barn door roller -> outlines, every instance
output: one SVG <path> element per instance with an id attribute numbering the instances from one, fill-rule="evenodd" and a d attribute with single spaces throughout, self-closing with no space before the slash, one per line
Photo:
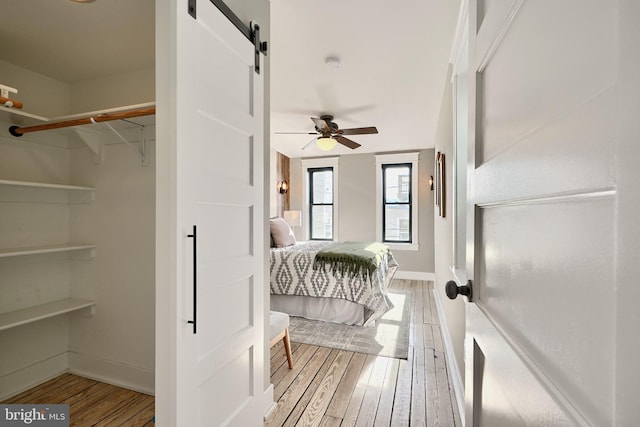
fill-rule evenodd
<path id="1" fill-rule="evenodd" d="M 260 41 L 260 28 L 258 24 L 253 21 L 250 23 L 250 27 L 247 27 L 229 7 L 225 4 L 223 0 L 210 0 L 212 4 L 216 6 L 234 25 L 254 46 L 255 52 L 255 72 L 260 75 L 260 53 L 267 55 L 267 41 Z M 187 0 L 188 6 L 188 12 L 195 20 L 197 17 L 197 9 L 196 4 L 197 0 Z"/>
<path id="2" fill-rule="evenodd" d="M 260 28 L 258 24 L 253 21 L 250 24 L 251 36 L 250 40 L 253 42 L 255 51 L 255 70 L 257 74 L 260 74 L 260 53 L 266 55 L 267 49 L 267 41 L 260 41 Z"/>

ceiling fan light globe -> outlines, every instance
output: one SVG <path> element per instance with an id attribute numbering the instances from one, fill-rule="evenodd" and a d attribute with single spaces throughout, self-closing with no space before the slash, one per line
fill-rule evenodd
<path id="1" fill-rule="evenodd" d="M 323 138 L 318 138 L 317 142 L 317 146 L 322 150 L 325 151 L 329 151 L 333 149 L 337 145 L 337 141 L 335 139 L 328 137 L 321 137 Z"/>

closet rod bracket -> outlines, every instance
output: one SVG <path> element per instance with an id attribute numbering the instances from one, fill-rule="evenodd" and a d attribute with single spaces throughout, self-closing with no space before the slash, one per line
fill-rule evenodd
<path id="1" fill-rule="evenodd" d="M 81 128 L 74 128 L 73 130 L 78 136 L 93 155 L 93 160 L 95 164 L 100 164 L 104 161 L 105 153 L 100 135 L 96 133 L 87 129 Z"/>
<path id="2" fill-rule="evenodd" d="M 12 136 L 16 137 L 20 137 L 24 134 L 18 132 L 17 130 L 21 128 L 20 127 L 15 125 L 9 128 L 9 132 Z"/>
<path id="3" fill-rule="evenodd" d="M 92 305 L 92 306 L 86 308 L 82 313 L 83 317 L 89 318 L 95 316 L 97 312 L 96 307 L 96 305 Z"/>
<path id="4" fill-rule="evenodd" d="M 140 137 L 137 150 L 132 143 L 113 127 L 108 123 L 104 121 L 104 125 L 110 129 L 119 139 L 125 143 L 127 147 L 128 147 L 137 154 L 140 159 L 142 165 L 145 166 L 149 164 L 148 159 L 146 155 L 146 143 L 144 133 L 145 126 L 132 122 L 128 121 L 128 123 L 135 124 L 139 129 L 140 133 Z M 91 119 L 92 123 L 97 123 L 92 117 Z"/>

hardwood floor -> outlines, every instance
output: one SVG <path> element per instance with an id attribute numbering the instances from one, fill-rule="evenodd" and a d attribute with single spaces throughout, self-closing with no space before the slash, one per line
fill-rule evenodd
<path id="1" fill-rule="evenodd" d="M 279 343 L 271 349 L 271 376 L 277 408 L 264 425 L 269 427 L 294 426 L 461 426 L 454 402 L 453 390 L 449 386 L 447 369 L 437 316 L 431 292 L 433 284 L 429 282 L 402 280 L 394 280 L 393 287 L 412 291 L 412 312 L 409 355 L 407 360 L 382 357 L 292 342 L 294 369 L 288 369 L 283 344 Z M 70 405 L 71 426 L 153 426 L 155 397 L 70 374 L 64 374 L 1 403 L 66 403 Z"/>
<path id="2" fill-rule="evenodd" d="M 413 297 L 409 355 L 407 360 L 396 359 L 296 343 L 292 343 L 294 369 L 288 369 L 282 344 L 275 345 L 271 351 L 271 376 L 277 408 L 264 423 L 267 427 L 299 426 L 462 426 L 454 406 L 455 398 L 449 383 L 445 356 L 432 292 L 433 282 L 394 280 L 392 287 L 411 290 Z"/>
<path id="3" fill-rule="evenodd" d="M 153 426 L 153 419 L 155 407 L 154 396 L 136 392 L 126 389 L 92 380 L 71 374 L 63 374 L 38 386 L 13 397 L 2 402 L 6 404 L 70 404 L 70 426 L 84 427 L 91 426 L 123 426 L 130 427 Z"/>

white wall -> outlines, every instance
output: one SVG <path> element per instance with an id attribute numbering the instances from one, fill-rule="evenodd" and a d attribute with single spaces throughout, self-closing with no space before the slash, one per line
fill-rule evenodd
<path id="1" fill-rule="evenodd" d="M 155 68 L 147 68 L 126 73 L 104 77 L 100 79 L 74 83 L 70 87 L 69 114 L 73 114 L 123 106 L 155 101 Z"/>
<path id="2" fill-rule="evenodd" d="M 11 96 L 24 103 L 23 110 L 36 115 L 46 117 L 55 117 L 64 115 L 69 113 L 70 88 L 68 84 L 64 83 L 43 75 L 12 64 L 8 62 L 0 60 L 0 74 L 1 78 L 0 83 L 14 88 L 18 89 L 18 93 Z"/>
<path id="3" fill-rule="evenodd" d="M 445 154 L 446 164 L 445 170 L 446 174 L 445 181 L 447 186 L 446 197 L 446 206 L 447 214 L 444 218 L 436 215 L 434 219 L 434 232 L 436 244 L 435 259 L 435 274 L 434 293 L 442 309 L 441 328 L 445 344 L 449 346 L 446 350 L 453 355 L 453 360 L 449 360 L 449 372 L 453 375 L 452 384 L 457 383 L 459 392 L 464 391 L 464 375 L 465 303 L 461 297 L 450 301 L 444 291 L 446 282 L 455 279 L 450 267 L 454 265 L 453 258 L 453 175 L 454 171 L 453 164 L 454 155 L 453 144 L 453 93 L 451 84 L 446 84 L 442 99 L 440 113 L 436 135 L 435 151 Z M 450 71 L 447 76 L 447 82 L 450 82 Z M 457 403 L 464 405 L 463 400 Z"/>
<path id="4" fill-rule="evenodd" d="M 11 95 L 24 103 L 23 111 L 47 118 L 54 118 L 62 116 L 149 102 L 153 102 L 155 98 L 155 72 L 153 68 L 139 70 L 71 84 L 61 82 L 49 77 L 12 64 L 8 62 L 0 60 L 0 67 L 1 83 L 18 89 L 18 94 Z"/>
<path id="5" fill-rule="evenodd" d="M 78 297 L 97 300 L 96 314 L 90 318 L 79 318 L 70 324 L 70 369 L 76 373 L 150 393 L 154 391 L 155 341 L 155 161 L 154 126 L 149 126 L 145 131 L 147 141 L 147 154 L 150 158 L 149 165 L 142 166 L 137 155 L 113 135 L 107 134 L 104 138 L 112 143 L 105 145 L 104 161 L 96 165 L 92 152 L 81 146 L 71 150 L 71 180 L 96 187 L 95 199 L 91 204 L 72 205 L 70 234 L 73 241 L 88 241 L 97 245 L 96 255 L 92 262 L 79 264 L 73 268 L 72 293 Z M 138 132 L 122 133 L 136 143 L 138 139 Z"/>
<path id="6" fill-rule="evenodd" d="M 376 209 L 379 209 L 376 200 L 376 171 L 375 154 L 354 154 L 339 157 L 338 193 L 339 241 L 376 241 Z M 416 251 L 393 250 L 394 254 L 400 266 L 399 270 L 403 272 L 412 272 L 432 275 L 434 271 L 433 198 L 433 193 L 428 188 L 428 177 L 433 174 L 434 150 L 420 150 L 418 178 L 419 204 L 419 237 L 420 249 Z M 290 159 L 290 201 L 292 210 L 303 210 L 304 191 L 302 187 L 304 183 L 301 158 Z"/>

